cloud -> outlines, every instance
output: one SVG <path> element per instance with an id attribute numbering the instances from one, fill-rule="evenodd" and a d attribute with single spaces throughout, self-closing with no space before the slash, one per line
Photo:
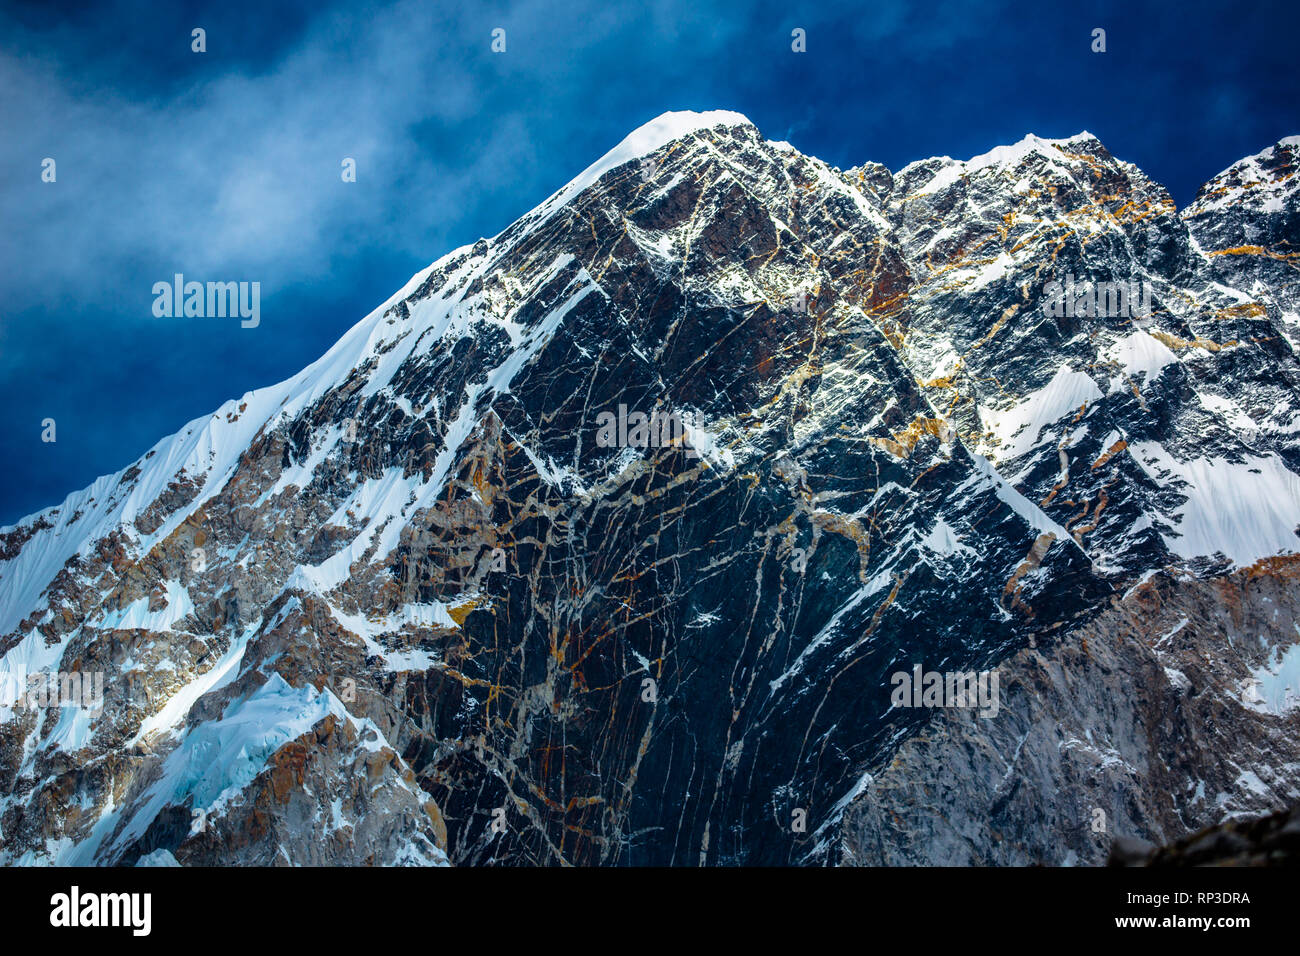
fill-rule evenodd
<path id="1" fill-rule="evenodd" d="M 0 474 L 0 521 L 12 519 L 120 466 L 163 435 L 238 393 L 292 375 L 416 271 L 453 247 L 502 230 L 640 125 L 665 110 L 726 108 L 747 113 L 765 133 L 845 168 L 870 159 L 894 167 L 937 153 L 970 156 L 1032 132 L 1058 136 L 1089 127 L 1115 152 L 1166 181 L 1181 202 L 1218 169 L 1296 129 L 1297 74 L 1288 68 L 1296 12 L 1282 7 L 1247 23 L 1227 8 L 1176 18 L 1129 3 L 1046 11 L 1006 0 L 971 11 L 966 3 L 723 3 L 674 0 L 638 5 L 603 0 L 361 3 L 241 0 L 200 7 L 122 0 L 55 10 L 48 5 L 10 6 L 0 13 L 0 203 L 5 211 L 0 259 L 0 450 L 13 465 Z M 152 285 L 179 271 L 194 279 L 262 282 L 262 322 L 257 330 L 158 320 L 151 315 Z M 60 417 L 60 446 L 33 449 L 34 424 L 54 409 Z M 1085 53 L 1094 14 L 1111 25 L 1108 60 Z M 49 155 L 59 163 L 57 184 L 40 183 L 40 161 Z M 207 28 L 208 53 L 190 53 L 190 28 Z M 808 53 L 791 53 L 790 29 L 808 30 Z M 490 52 L 491 29 L 507 29 L 507 53 Z M 342 158 L 357 160 L 357 183 L 341 182 Z"/>

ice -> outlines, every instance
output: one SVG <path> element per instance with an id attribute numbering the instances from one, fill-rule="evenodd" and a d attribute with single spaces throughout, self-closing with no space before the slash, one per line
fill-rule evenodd
<path id="1" fill-rule="evenodd" d="M 698 131 L 721 126 L 753 126 L 748 118 L 737 112 L 719 110 L 704 112 L 682 111 L 666 112 L 635 130 L 621 142 L 554 194 L 527 217 L 534 228 L 547 220 L 557 211 L 612 169 L 649 154 L 668 144 Z"/>
<path id="2" fill-rule="evenodd" d="M 172 733 L 180 726 L 195 703 L 204 695 L 227 685 L 236 679 L 248 641 L 258 629 L 260 621 L 248 626 L 216 663 L 202 674 L 185 685 L 169 698 L 162 708 L 144 720 L 128 745 L 133 746 L 154 734 Z"/>
<path id="3" fill-rule="evenodd" d="M 331 712 L 347 720 L 346 708 L 328 690 L 318 691 L 310 684 L 294 689 L 277 673 L 246 697 L 230 702 L 220 718 L 191 728 L 174 751 L 164 761 L 160 778 L 150 787 L 140 807 L 115 837 L 109 850 L 125 847 L 141 836 L 166 806 L 187 806 L 212 812 L 218 811 L 260 773 L 269 757 L 285 744 L 307 732 Z M 92 863 L 100 842 L 93 838 L 79 845 L 66 862 L 74 866 Z"/>
<path id="4" fill-rule="evenodd" d="M 181 865 L 170 851 L 163 849 L 158 849 L 139 858 L 136 863 L 136 867 L 180 867 Z"/>
<path id="5" fill-rule="evenodd" d="M 1177 358 L 1169 348 L 1146 332 L 1136 331 L 1118 340 L 1105 350 L 1102 357 L 1106 360 L 1119 364 L 1126 375 L 1133 377 L 1144 375 L 1149 382 L 1157 377 L 1166 366 L 1179 362 Z"/>
<path id="6" fill-rule="evenodd" d="M 1282 715 L 1300 704 L 1300 642 L 1284 648 L 1276 647 L 1272 656 L 1263 666 L 1251 671 L 1255 691 L 1256 709 L 1275 715 Z"/>
<path id="7" fill-rule="evenodd" d="M 1101 391 L 1089 375 L 1062 365 L 1057 371 L 1049 383 L 1041 389 L 1026 396 L 1010 409 L 998 410 L 983 405 L 979 407 L 981 420 L 986 428 L 993 432 L 998 441 L 996 456 L 999 460 L 1009 460 L 1020 456 L 1036 446 L 1043 428 L 1078 410 L 1084 403 L 1094 401 L 1102 397 Z"/>
<path id="8" fill-rule="evenodd" d="M 1294 531 L 1300 524 L 1300 477 L 1289 471 L 1276 455 L 1261 457 L 1246 456 L 1240 463 L 1220 458 L 1200 458 L 1185 462 L 1175 459 L 1159 443 L 1147 441 L 1130 443 L 1129 451 L 1146 473 L 1160 484 L 1174 488 L 1188 499 L 1174 514 L 1173 533 L 1161 535 L 1170 550 L 1186 558 L 1224 554 L 1238 566 L 1245 567 L 1264 557 L 1300 551 L 1300 540 Z"/>
<path id="9" fill-rule="evenodd" d="M 118 610 L 105 613 L 101 617 L 87 622 L 90 626 L 103 630 L 121 630 L 140 629 L 159 632 L 172 630 L 175 624 L 195 610 L 186 588 L 177 581 L 167 579 L 163 583 L 166 606 L 157 611 L 149 612 L 150 596 L 143 596 Z"/>
<path id="10" fill-rule="evenodd" d="M 922 542 L 927 549 L 939 556 L 948 556 L 960 554 L 968 554 L 973 556 L 977 553 L 968 546 L 961 543 L 956 533 L 948 523 L 941 516 L 936 519 L 935 525 Z"/>

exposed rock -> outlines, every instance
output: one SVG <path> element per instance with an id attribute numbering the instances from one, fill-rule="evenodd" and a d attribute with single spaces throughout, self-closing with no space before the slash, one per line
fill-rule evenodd
<path id="1" fill-rule="evenodd" d="M 1148 845 L 1116 842 L 1108 861 L 1110 866 L 1292 866 L 1300 862 L 1300 804 L 1261 818 L 1231 820 L 1210 827 L 1163 847 L 1155 848 Z"/>
<path id="2" fill-rule="evenodd" d="M 1292 140 L 1236 166 L 1181 216 L 1165 191 L 1086 134 L 1054 142 L 1033 137 L 966 163 L 933 158 L 893 173 L 873 163 L 842 173 L 763 136 L 738 114 L 670 115 L 654 121 L 505 232 L 440 258 L 295 378 L 234 400 L 78 494 L 0 534 L 0 677 L 94 669 L 106 675 L 103 709 L 0 705 L 0 858 L 7 862 L 712 864 L 822 862 L 1101 862 L 1112 833 L 1166 841 L 1203 826 L 1296 799 L 1296 710 L 1274 693 L 1262 708 L 1243 705 L 1234 683 L 1258 673 L 1271 693 L 1298 642 L 1291 555 L 1300 548 L 1300 368 L 1294 351 L 1296 214 Z M 998 714 L 895 705 L 892 677 L 916 669 L 1001 675 Z M 598 422 L 632 412 L 679 425 L 648 440 L 604 441 Z"/>

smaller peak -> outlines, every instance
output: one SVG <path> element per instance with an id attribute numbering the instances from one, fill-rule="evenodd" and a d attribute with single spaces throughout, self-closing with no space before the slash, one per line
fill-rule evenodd
<path id="1" fill-rule="evenodd" d="M 1098 138 L 1086 129 L 1063 139 L 1045 139 L 1044 142 L 1050 143 L 1057 145 L 1086 141 L 1099 142 Z"/>
<path id="2" fill-rule="evenodd" d="M 1254 154 L 1238 160 L 1202 185 L 1194 200 L 1182 214 L 1186 217 L 1193 217 L 1231 207 L 1246 208 L 1265 213 L 1279 212 L 1294 202 L 1294 196 L 1298 188 L 1295 173 L 1300 151 L 1300 136 L 1293 135 L 1284 138 Z"/>
<path id="3" fill-rule="evenodd" d="M 1085 129 L 1071 136 L 1060 139 L 1049 139 L 1030 133 L 1016 143 L 997 146 L 987 152 L 959 162 L 946 155 L 912 163 L 899 172 L 901 176 L 924 165 L 935 170 L 929 182 L 913 195 L 920 195 L 936 192 L 951 185 L 964 176 L 968 176 L 984 168 L 996 166 L 1013 166 L 1031 155 L 1042 155 L 1051 160 L 1064 160 L 1062 153 L 1066 152 L 1066 146 L 1076 148 L 1083 144 L 1100 144 L 1096 137 Z"/>
<path id="4" fill-rule="evenodd" d="M 1097 138 L 1088 131 L 1084 130 L 1071 136 L 1063 138 L 1047 138 L 1030 133 L 1014 144 L 996 147 L 984 154 L 972 158 L 964 164 L 969 171 L 989 165 L 1003 165 L 1016 162 L 1033 153 L 1042 153 L 1052 156 L 1066 146 L 1074 146 L 1087 142 L 1098 142 Z"/>
<path id="5" fill-rule="evenodd" d="M 1077 155 L 1087 155 L 1097 159 L 1112 160 L 1122 165 L 1127 165 L 1121 160 L 1113 156 L 1099 138 L 1088 130 L 1081 131 L 1065 138 L 1055 139 L 1041 138 L 1041 142 L 1054 148 L 1059 152 Z"/>
<path id="6" fill-rule="evenodd" d="M 1257 153 L 1246 156 L 1236 161 L 1216 175 L 1216 180 L 1246 168 L 1269 163 L 1282 158 L 1277 155 L 1279 148 L 1285 153 L 1300 148 L 1300 134 L 1280 138 L 1276 143 L 1265 147 Z"/>

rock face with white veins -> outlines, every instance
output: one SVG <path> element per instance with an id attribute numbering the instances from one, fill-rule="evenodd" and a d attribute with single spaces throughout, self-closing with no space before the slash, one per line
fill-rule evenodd
<path id="1" fill-rule="evenodd" d="M 1221 173 L 1181 215 L 1163 189 L 1086 134 L 1055 142 L 1032 137 L 965 163 L 933 158 L 893 173 L 875 164 L 842 172 L 763 137 L 742 115 L 669 113 L 646 126 L 505 232 L 440 258 L 295 378 L 234 400 L 63 503 L 0 531 L 0 678 L 12 689 L 43 673 L 103 673 L 101 711 L 0 698 L 0 859 L 26 863 L 708 864 L 1103 861 L 1112 834 L 1164 842 L 1230 815 L 1273 809 L 1295 798 L 1297 707 L 1246 703 L 1239 681 L 1278 682 L 1298 638 L 1290 556 L 1300 550 L 1300 389 L 1295 138 Z M 999 712 L 891 706 L 891 675 L 923 670 L 1001 674 Z M 1139 284 L 1150 296 L 1143 315 L 1094 295 L 1053 311 L 1049 282 Z M 597 440 L 604 413 L 679 421 L 685 429 Z"/>

